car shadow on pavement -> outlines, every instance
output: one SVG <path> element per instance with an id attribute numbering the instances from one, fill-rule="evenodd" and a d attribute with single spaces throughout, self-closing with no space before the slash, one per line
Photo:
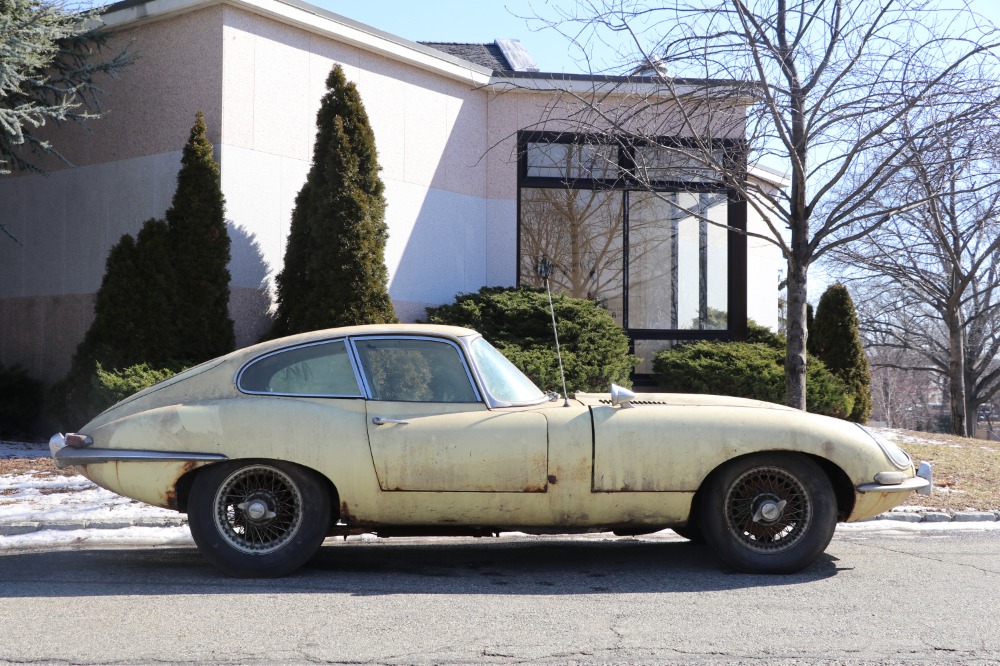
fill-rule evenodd
<path id="1" fill-rule="evenodd" d="M 834 556 L 824 553 L 809 568 L 791 575 L 757 575 L 741 573 L 722 564 L 706 546 L 688 542 L 660 542 L 629 539 L 606 540 L 561 538 L 549 540 L 470 539 L 424 543 L 400 541 L 336 543 L 330 540 L 304 568 L 283 579 L 231 579 L 208 565 L 194 548 L 114 549 L 14 553 L 0 556 L 0 599 L 33 596 L 65 597 L 127 595 L 299 593 L 346 594 L 368 596 L 409 594 L 560 595 L 712 591 L 806 584 L 835 576 L 840 569 Z"/>

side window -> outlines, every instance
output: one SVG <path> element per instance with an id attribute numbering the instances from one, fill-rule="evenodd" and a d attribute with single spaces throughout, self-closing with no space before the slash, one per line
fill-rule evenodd
<path id="1" fill-rule="evenodd" d="M 375 339 L 367 338 L 354 341 L 373 399 L 387 401 L 451 402 L 477 402 L 478 398 L 458 349 L 446 342 L 426 339 Z"/>
<path id="2" fill-rule="evenodd" d="M 289 349 L 259 359 L 244 369 L 239 378 L 239 389 L 247 392 L 303 395 L 359 397 L 362 395 L 352 367 L 345 342 L 339 340 L 330 342 Z"/>

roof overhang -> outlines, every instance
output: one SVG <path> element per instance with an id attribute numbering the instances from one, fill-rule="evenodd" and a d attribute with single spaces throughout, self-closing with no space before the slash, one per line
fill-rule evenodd
<path id="1" fill-rule="evenodd" d="M 532 72 L 515 72 L 511 73 L 494 73 L 489 82 L 489 87 L 498 92 L 551 93 L 556 92 L 583 95 L 636 95 L 646 97 L 675 97 L 679 99 L 687 97 L 715 97 L 729 101 L 737 105 L 749 104 L 752 100 L 752 84 L 731 80 L 664 78 L 645 76 L 619 76 Z"/>
<path id="2" fill-rule="evenodd" d="M 298 0 L 134 0 L 111 5 L 100 17 L 107 28 L 117 30 L 162 20 L 218 5 L 230 6 L 269 18 L 339 42 L 349 44 L 403 63 L 456 80 L 479 86 L 489 83 L 493 71 L 481 66 L 391 34 Z"/>

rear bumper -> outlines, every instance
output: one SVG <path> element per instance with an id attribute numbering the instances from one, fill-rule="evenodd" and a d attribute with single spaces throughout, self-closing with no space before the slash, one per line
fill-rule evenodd
<path id="1" fill-rule="evenodd" d="M 49 443 L 50 452 L 55 463 L 58 468 L 77 465 L 86 465 L 110 462 L 215 462 L 228 460 L 227 456 L 221 454 L 120 449 L 82 448 L 67 446 L 65 437 L 60 433 L 51 437 Z"/>

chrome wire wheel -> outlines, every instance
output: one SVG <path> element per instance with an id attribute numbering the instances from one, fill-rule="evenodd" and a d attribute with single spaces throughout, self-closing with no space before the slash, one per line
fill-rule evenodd
<path id="1" fill-rule="evenodd" d="M 725 522 L 730 532 L 743 547 L 759 553 L 772 554 L 783 552 L 795 546 L 808 531 L 813 517 L 813 511 L 809 494 L 798 478 L 782 468 L 768 466 L 751 468 L 736 478 L 729 486 L 724 499 Z"/>
<path id="2" fill-rule="evenodd" d="M 267 465 L 253 465 L 238 469 L 227 476 L 220 484 L 213 503 L 215 523 L 218 531 L 233 548 L 244 553 L 262 555 L 277 551 L 293 539 L 303 523 L 303 498 L 298 486 L 289 475 L 274 467 Z"/>

